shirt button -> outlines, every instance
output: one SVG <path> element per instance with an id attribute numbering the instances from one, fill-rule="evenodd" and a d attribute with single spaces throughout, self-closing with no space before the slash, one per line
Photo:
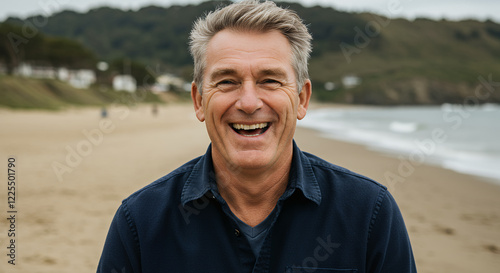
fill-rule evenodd
<path id="1" fill-rule="evenodd" d="M 239 237 L 240 235 L 240 231 L 237 229 L 235 229 L 235 236 Z"/>

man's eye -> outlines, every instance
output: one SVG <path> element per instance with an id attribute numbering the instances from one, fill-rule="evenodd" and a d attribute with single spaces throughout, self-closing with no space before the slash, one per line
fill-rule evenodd
<path id="1" fill-rule="evenodd" d="M 262 81 L 261 80 L 261 84 L 267 87 L 276 88 L 281 86 L 282 85 L 281 82 L 280 82 L 276 80 L 271 79 L 267 79 Z"/>
<path id="2" fill-rule="evenodd" d="M 217 85 L 228 85 L 235 84 L 233 81 L 229 80 L 224 80 L 219 82 L 218 81 Z"/>
<path id="3" fill-rule="evenodd" d="M 217 81 L 216 87 L 223 91 L 229 91 L 237 89 L 238 85 L 239 84 L 235 81 L 231 80 L 222 80 L 218 82 Z"/>

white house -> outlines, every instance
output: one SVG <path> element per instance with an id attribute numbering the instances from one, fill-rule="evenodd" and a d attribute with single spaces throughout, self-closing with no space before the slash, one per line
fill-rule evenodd
<path id="1" fill-rule="evenodd" d="M 88 88 L 94 83 L 96 82 L 96 75 L 94 71 L 89 69 L 82 69 L 78 70 L 74 70 L 70 71 L 69 76 L 68 83 L 69 83 L 74 87 L 83 89 Z"/>
<path id="2" fill-rule="evenodd" d="M 24 77 L 38 78 L 42 78 L 55 79 L 57 74 L 55 69 L 52 67 L 37 66 L 33 66 L 30 64 L 24 63 L 22 63 L 15 69 L 14 74 L 17 75 Z"/>
<path id="3" fill-rule="evenodd" d="M 61 68 L 57 69 L 52 67 L 34 66 L 30 64 L 22 63 L 16 68 L 14 73 L 19 76 L 35 78 L 56 79 L 63 81 L 68 83 L 74 87 L 84 89 L 89 87 L 96 82 L 96 75 L 94 71 L 89 69 L 70 70 L 66 68 Z"/>
<path id="4" fill-rule="evenodd" d="M 358 77 L 354 75 L 347 75 L 342 78 L 342 83 L 345 88 L 352 88 L 360 84 L 361 83 L 361 79 Z"/>
<path id="5" fill-rule="evenodd" d="M 137 88 L 137 84 L 135 79 L 130 75 L 118 75 L 113 78 L 113 89 L 118 90 L 131 92 L 135 92 Z"/>
<path id="6" fill-rule="evenodd" d="M 66 68 L 59 68 L 57 73 L 59 80 L 67 82 L 71 85 L 76 88 L 85 89 L 89 87 L 96 82 L 96 75 L 94 71 L 89 69 L 70 70 Z"/>
<path id="7" fill-rule="evenodd" d="M 326 82 L 324 85 L 324 89 L 328 91 L 331 91 L 335 89 L 336 87 L 335 83 L 331 82 Z"/>
<path id="8" fill-rule="evenodd" d="M 157 77 L 156 81 L 157 83 L 151 89 L 155 92 L 161 92 L 170 91 L 171 87 L 175 87 L 179 90 L 185 90 L 186 83 L 182 78 L 169 74 L 164 74 Z M 190 84 L 188 90 L 190 91 Z"/>

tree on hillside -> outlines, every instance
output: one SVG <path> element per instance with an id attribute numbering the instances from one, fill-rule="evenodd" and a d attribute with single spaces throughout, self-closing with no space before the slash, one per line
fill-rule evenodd
<path id="1" fill-rule="evenodd" d="M 154 75 L 154 72 L 145 65 L 137 61 L 132 60 L 125 58 L 119 58 L 114 60 L 110 64 L 110 72 L 116 74 L 124 74 L 131 75 L 136 81 L 139 86 L 154 84 L 156 80 L 156 75 Z"/>
<path id="2" fill-rule="evenodd" d="M 3 22 L 0 26 L 0 62 L 4 63 L 10 75 L 21 62 L 26 62 L 38 64 L 48 65 L 56 67 L 83 68 L 95 68 L 96 58 L 93 52 L 86 48 L 79 42 L 66 38 L 45 36 L 41 32 L 26 38 L 26 32 L 21 26 L 13 25 Z"/>
<path id="3" fill-rule="evenodd" d="M 8 74 L 11 74 L 17 65 L 26 60 L 36 60 L 44 55 L 43 37 L 39 35 L 35 35 L 34 37 L 27 38 L 23 35 L 23 31 L 22 27 L 6 23 L 2 23 L 0 26 L 0 62 L 4 63 L 7 69 Z"/>
<path id="4" fill-rule="evenodd" d="M 89 50 L 85 48 L 82 44 L 76 41 L 65 38 L 53 37 L 47 37 L 45 40 L 46 54 L 45 58 L 52 66 L 57 67 L 80 68 L 94 68 L 96 63 L 96 58 L 94 54 Z"/>
<path id="5" fill-rule="evenodd" d="M 5 64 L 8 74 L 11 74 L 14 68 L 18 63 L 18 58 L 14 48 L 8 36 L 15 28 L 13 25 L 2 23 L 4 24 L 0 24 L 0 63 Z"/>

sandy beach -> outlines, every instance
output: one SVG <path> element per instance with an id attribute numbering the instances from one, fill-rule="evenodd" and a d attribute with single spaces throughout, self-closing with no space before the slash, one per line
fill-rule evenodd
<path id="1" fill-rule="evenodd" d="M 75 108 L 58 112 L 42 111 L 16 111 L 0 109 L 0 160 L 0 218 L 0 272 L 37 272 L 64 273 L 95 272 L 110 222 L 122 199 L 193 158 L 204 153 L 209 143 L 204 124 L 197 121 L 190 104 L 169 104 L 160 107 L 158 115 L 153 117 L 150 106 L 129 107 L 121 106 L 109 108 L 109 118 L 101 119 L 99 108 Z M 420 165 L 400 182 L 389 185 L 405 219 L 414 250 L 418 271 L 422 273 L 441 273 L 500 272 L 500 186 L 475 177 L 432 166 Z M 399 174 L 400 159 L 368 150 L 361 146 L 324 138 L 314 131 L 298 128 L 295 139 L 301 149 L 317 155 L 333 163 L 363 174 L 388 185 L 387 173 Z M 8 160 L 11 156 L 16 160 L 16 219 L 15 223 L 16 265 L 9 264 L 9 219 L 7 193 L 7 178 Z"/>

